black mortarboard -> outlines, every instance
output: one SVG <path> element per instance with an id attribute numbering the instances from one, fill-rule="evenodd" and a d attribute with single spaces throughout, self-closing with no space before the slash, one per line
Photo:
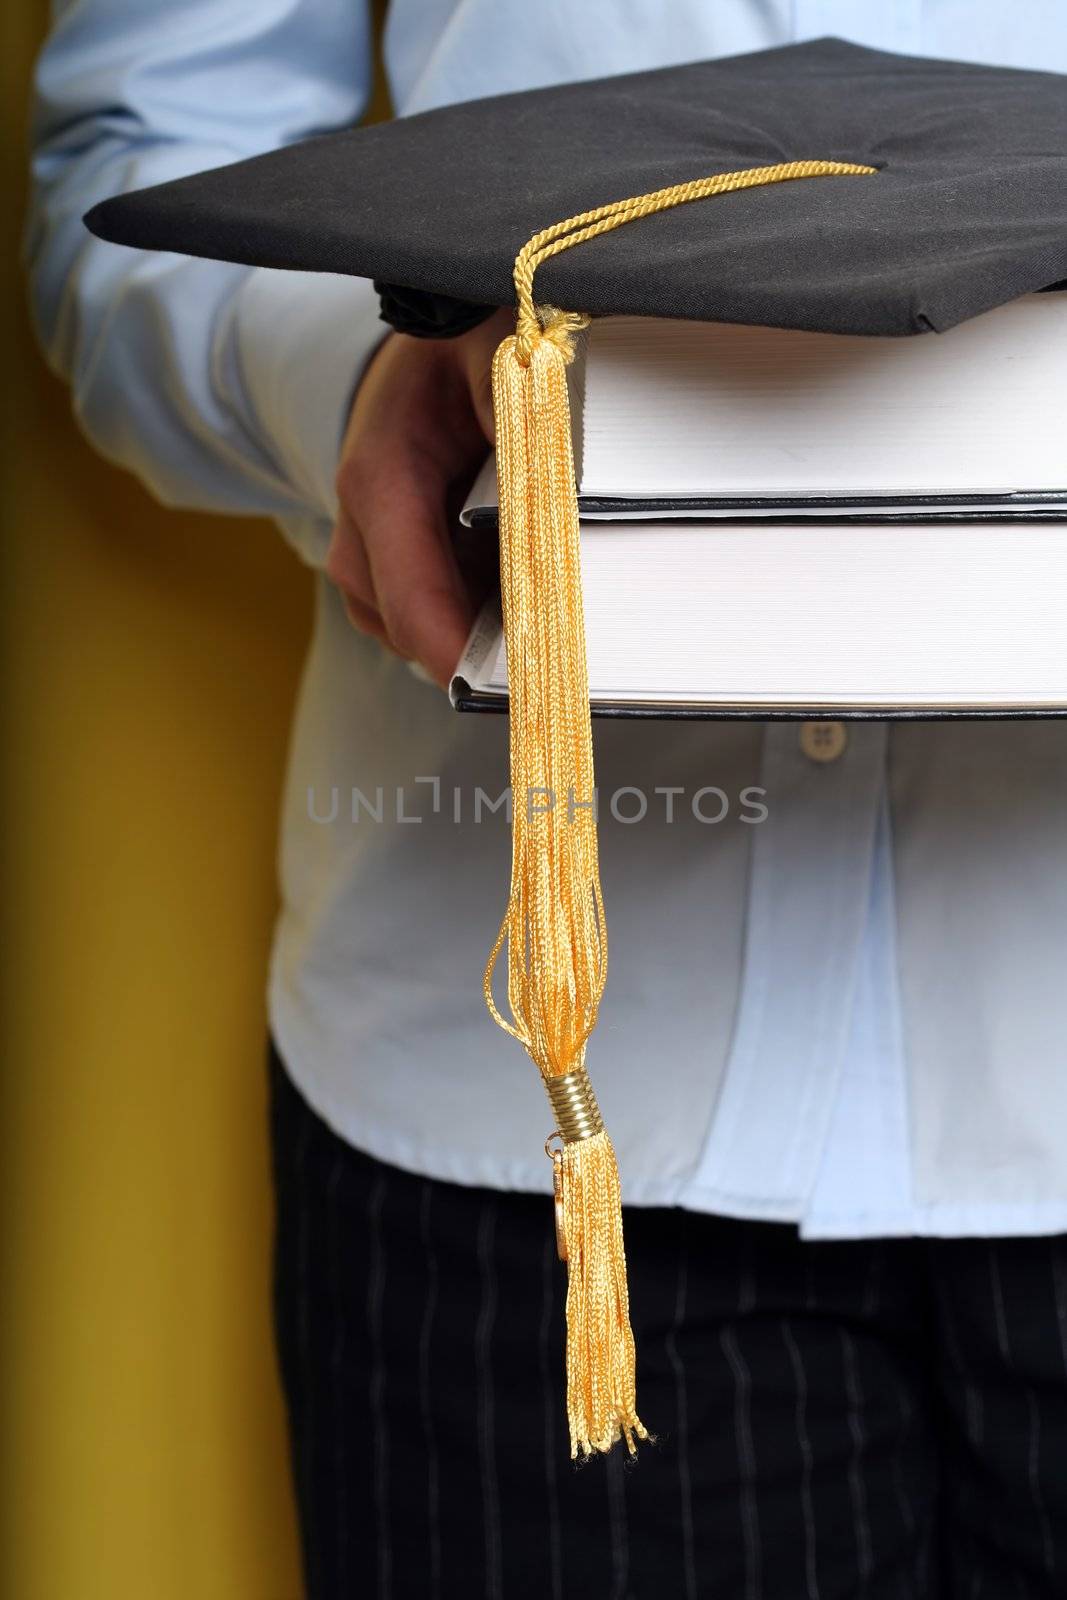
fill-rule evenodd
<path id="1" fill-rule="evenodd" d="M 492 1015 L 526 1047 L 544 1077 L 561 1141 L 553 1153 L 560 1248 L 568 1261 L 567 1385 L 572 1454 L 645 1435 L 637 1415 L 616 1162 L 584 1066 L 606 976 L 606 939 L 597 863 L 595 799 L 581 596 L 579 534 L 565 374 L 573 334 L 588 314 L 624 313 L 876 335 L 939 331 L 1010 299 L 1067 280 L 1067 80 L 1060 76 L 894 56 L 827 40 L 733 59 L 471 102 L 377 127 L 334 135 L 99 204 L 86 219 L 95 233 L 120 243 L 258 265 L 373 276 L 389 320 L 415 333 L 454 333 L 517 298 L 517 330 L 498 348 L 493 371 L 511 751 L 513 843 L 511 895 L 484 982 Z M 490 984 L 496 956 L 507 947 L 510 1022 L 498 1012 Z"/>
<path id="2" fill-rule="evenodd" d="M 86 219 L 92 230 L 111 241 L 265 266 L 356 274 L 377 280 L 389 321 L 410 331 L 459 332 L 486 308 L 511 304 L 513 258 L 532 233 L 561 217 L 710 173 L 817 157 L 878 167 L 877 183 L 781 185 L 723 196 L 712 209 L 686 207 L 562 256 L 541 269 L 538 288 L 549 302 L 590 312 L 666 316 L 865 334 L 938 332 L 1007 300 L 1067 279 L 1067 79 L 1060 75 L 905 57 L 829 39 L 743 56 L 469 102 L 381 125 L 333 134 L 205 173 L 104 201 Z"/>

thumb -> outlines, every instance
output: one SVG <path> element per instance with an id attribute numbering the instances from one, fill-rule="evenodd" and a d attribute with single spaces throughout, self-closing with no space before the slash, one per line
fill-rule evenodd
<path id="1" fill-rule="evenodd" d="M 515 320 L 513 311 L 505 308 L 498 311 L 463 337 L 468 386 L 471 403 L 477 421 L 489 443 L 495 443 L 495 427 L 492 398 L 492 363 L 497 347 L 503 339 L 514 332 Z"/>
<path id="2" fill-rule="evenodd" d="M 495 420 L 493 408 L 491 367 L 487 368 L 483 367 L 470 373 L 470 398 L 479 425 L 487 440 L 491 445 L 495 445 Z"/>

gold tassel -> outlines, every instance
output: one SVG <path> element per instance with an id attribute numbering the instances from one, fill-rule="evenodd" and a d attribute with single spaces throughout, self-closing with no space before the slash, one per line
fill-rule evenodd
<path id="1" fill-rule="evenodd" d="M 868 174 L 876 169 L 835 162 L 803 161 L 718 175 L 606 205 L 536 233 L 516 258 L 517 333 L 500 344 L 493 363 L 493 396 L 497 441 L 502 596 L 510 704 L 509 736 L 513 817 L 511 891 L 484 978 L 485 1000 L 496 1022 L 524 1045 L 543 1075 L 562 1145 L 553 1151 L 559 1254 L 568 1262 L 566 1373 L 571 1456 L 607 1450 L 622 1437 L 633 1454 L 636 1439 L 649 1437 L 636 1412 L 635 1351 L 630 1325 L 618 1170 L 585 1068 L 586 1044 L 596 1020 L 606 978 L 607 941 L 598 865 L 593 758 L 581 584 L 578 510 L 566 375 L 575 337 L 589 318 L 533 305 L 533 276 L 539 264 L 562 251 L 643 216 L 714 194 L 798 178 Z M 509 1023 L 497 1008 L 492 991 L 493 970 L 507 944 Z"/>
<path id="2" fill-rule="evenodd" d="M 634 1345 L 629 1323 L 619 1183 L 615 1158 L 584 1070 L 585 1044 L 596 1018 L 606 975 L 606 934 L 598 873 L 591 734 L 580 577 L 579 531 L 566 378 L 574 320 L 551 317 L 525 363 L 518 336 L 503 342 L 494 359 L 493 384 L 501 494 L 501 581 L 508 660 L 513 828 L 512 895 L 485 979 L 487 1002 L 500 1023 L 522 1041 L 542 1072 L 564 1141 L 557 1168 L 567 1273 L 567 1403 L 572 1457 L 646 1436 L 635 1409 Z M 509 950 L 508 995 L 516 1027 L 501 1018 L 490 991 L 493 966 L 505 939 Z"/>

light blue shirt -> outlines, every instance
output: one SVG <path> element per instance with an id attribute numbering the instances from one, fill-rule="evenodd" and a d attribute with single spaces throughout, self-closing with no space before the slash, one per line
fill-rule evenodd
<path id="1" fill-rule="evenodd" d="M 631 1200 L 796 1222 L 807 1236 L 1055 1232 L 1067 1228 L 1067 731 L 1057 724 L 897 726 L 862 724 L 833 761 L 818 761 L 796 727 L 600 726 L 596 736 L 601 794 L 634 785 L 683 793 L 673 824 L 660 812 L 633 827 L 608 815 L 601 840 L 613 966 L 590 1061 Z M 366 102 L 371 61 L 366 6 L 353 0 L 74 0 L 61 5 L 36 80 L 34 204 L 28 246 L 35 314 L 49 362 L 70 381 L 79 423 L 103 453 L 136 472 L 165 503 L 273 516 L 306 561 L 321 568 L 335 504 L 332 476 L 352 387 L 381 330 L 370 285 L 131 252 L 90 239 L 79 218 L 101 196 L 239 158 L 357 120 Z M 386 1160 L 451 1180 L 525 1189 L 549 1185 L 536 1129 L 549 1123 L 533 1067 L 484 1017 L 478 978 L 504 902 L 509 841 L 501 813 L 474 814 L 478 791 L 497 797 L 506 783 L 506 749 L 495 719 L 456 719 L 437 693 L 348 627 L 335 594 L 319 575 L 317 622 L 296 723 L 282 836 L 282 904 L 271 977 L 271 1020 L 290 1071 L 309 1101 L 346 1138 Z M 1005 5 L 964 0 L 731 0 L 540 0 L 394 0 L 384 46 L 393 99 L 401 115 L 472 96 L 760 48 L 831 32 L 886 49 L 1067 71 L 1067 12 L 1054 0 Z M 721 824 L 698 819 L 688 798 L 712 784 L 732 799 Z M 766 791 L 767 821 L 751 826 L 735 801 L 748 786 Z"/>

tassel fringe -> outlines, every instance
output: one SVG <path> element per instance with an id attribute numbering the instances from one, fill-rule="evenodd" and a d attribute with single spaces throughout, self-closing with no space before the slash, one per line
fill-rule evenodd
<path id="1" fill-rule="evenodd" d="M 562 1207 L 568 1266 L 566 1373 L 571 1458 L 608 1451 L 621 1437 L 632 1455 L 636 1453 L 636 1440 L 649 1437 L 636 1412 L 635 1351 L 629 1316 L 619 1179 L 614 1150 L 606 1131 L 564 1147 L 562 1154 Z"/>

